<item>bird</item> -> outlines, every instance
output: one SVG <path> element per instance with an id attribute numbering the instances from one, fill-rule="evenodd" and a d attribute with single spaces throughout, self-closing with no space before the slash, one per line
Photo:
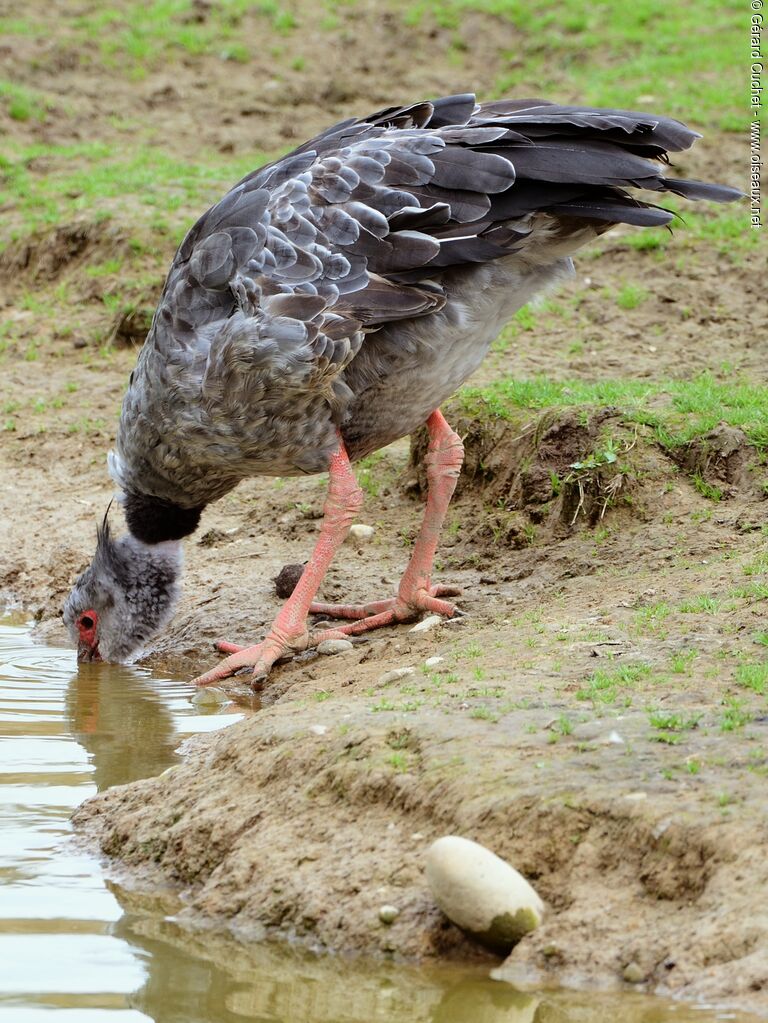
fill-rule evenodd
<path id="1" fill-rule="evenodd" d="M 152 323 L 124 397 L 114 450 L 108 454 L 108 470 L 118 489 L 128 532 L 113 537 L 106 515 L 97 530 L 96 554 L 67 597 L 62 615 L 81 660 L 125 661 L 135 657 L 170 621 L 180 590 L 183 539 L 195 531 L 205 508 L 250 476 L 284 477 L 328 473 L 329 481 L 319 538 L 303 573 L 263 639 L 246 648 L 220 640 L 223 661 L 193 681 L 205 686 L 250 668 L 254 686 L 266 678 L 273 664 L 328 638 L 357 635 L 429 612 L 450 617 L 459 611 L 447 598 L 459 592 L 432 582 L 433 558 L 463 459 L 462 442 L 439 408 L 477 368 L 507 321 L 537 294 L 573 274 L 572 253 L 619 223 L 648 228 L 671 223 L 675 214 L 635 195 L 637 189 L 721 203 L 743 195 L 729 186 L 667 176 L 669 154 L 686 150 L 701 136 L 674 118 L 641 112 L 560 104 L 540 99 L 504 99 L 483 103 L 467 92 L 385 109 L 336 124 L 281 158 L 248 174 L 192 226 L 175 254 Z M 396 594 L 361 605 L 328 605 L 314 600 L 322 579 L 363 503 L 353 464 L 426 424 L 429 438 L 426 461 L 428 490 L 423 521 Z M 311 613 L 341 621 L 335 628 L 309 629 Z"/>

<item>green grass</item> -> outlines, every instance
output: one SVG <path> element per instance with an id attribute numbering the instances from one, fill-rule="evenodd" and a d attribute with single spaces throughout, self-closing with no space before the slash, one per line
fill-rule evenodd
<path id="1" fill-rule="evenodd" d="M 637 308 L 648 296 L 647 291 L 643 288 L 639 286 L 631 284 L 624 284 L 616 296 L 617 305 L 622 309 L 629 310 Z"/>
<path id="2" fill-rule="evenodd" d="M 5 107 L 9 116 L 14 120 L 21 122 L 32 121 L 43 122 L 46 118 L 48 111 L 52 109 L 53 105 L 52 101 L 39 92 L 12 82 L 0 80 L 0 101 Z"/>
<path id="3" fill-rule="evenodd" d="M 693 714 L 685 715 L 681 713 L 662 711 L 651 711 L 649 714 L 649 722 L 653 728 L 663 731 L 679 732 L 689 730 L 696 728 L 702 716 L 701 714 Z"/>
<path id="4" fill-rule="evenodd" d="M 146 230 L 155 235 L 172 235 L 178 241 L 197 215 L 217 199 L 243 175 L 270 158 L 262 152 L 226 159 L 217 154 L 201 153 L 198 161 L 186 164 L 158 147 L 138 145 L 127 147 L 96 142 L 67 145 L 22 145 L 6 143 L 0 159 L 0 205 L 16 210 L 17 217 L 0 237 L 4 242 L 43 226 L 69 222 L 85 216 L 92 221 L 120 216 L 134 224 L 143 223 Z M 146 238 L 133 237 L 130 247 L 138 256 L 147 250 Z M 44 176 L 36 173 L 31 166 L 43 159 L 48 170 Z"/>
<path id="5" fill-rule="evenodd" d="M 578 408 L 588 416 L 591 410 L 607 406 L 619 408 L 625 423 L 648 426 L 658 441 L 667 447 L 678 447 L 711 430 L 723 421 L 744 431 L 750 441 L 760 450 L 768 450 L 768 387 L 746 383 L 720 383 L 709 374 L 703 374 L 691 380 L 670 380 L 655 382 L 626 379 L 556 381 L 546 377 L 537 377 L 525 380 L 506 378 L 495 381 L 485 388 L 464 388 L 457 397 L 462 410 L 474 417 L 518 419 L 521 410 L 556 410 Z"/>
<path id="6" fill-rule="evenodd" d="M 753 715 L 749 710 L 745 709 L 743 702 L 735 697 L 728 697 L 723 701 L 724 709 L 721 714 L 720 725 L 721 731 L 726 732 L 740 730 L 753 719 Z"/>
<path id="7" fill-rule="evenodd" d="M 256 50 L 267 28 L 280 35 L 289 34 L 298 24 L 292 12 L 276 0 L 218 0 L 209 6 L 203 19 L 196 18 L 192 0 L 155 0 L 146 4 L 133 0 L 124 0 L 119 6 L 97 5 L 89 9 L 64 8 L 57 15 L 57 31 L 55 45 L 85 48 L 92 62 L 98 62 L 118 74 L 133 78 L 143 77 L 149 70 L 189 56 L 217 56 L 225 60 L 246 61 L 250 59 L 250 49 L 242 43 L 244 38 L 252 39 Z M 7 39 L 16 36 L 45 36 L 49 31 L 49 21 L 41 16 L 31 15 L 23 18 L 0 18 L 0 31 Z"/>
<path id="8" fill-rule="evenodd" d="M 651 666 L 644 664 L 622 665 L 613 671 L 601 669 L 595 672 L 576 693 L 576 699 L 581 700 L 590 700 L 595 703 L 601 703 L 610 704 L 615 702 L 619 695 L 620 690 L 634 689 L 641 681 L 649 676 L 651 672 Z"/>
<path id="9" fill-rule="evenodd" d="M 695 112 L 699 124 L 705 118 L 724 130 L 736 130 L 747 122 L 742 102 L 743 87 L 737 59 L 744 45 L 742 7 L 734 0 L 702 0 L 696 5 L 670 5 L 661 0 L 639 0 L 631 4 L 588 5 L 581 0 L 566 0 L 554 6 L 542 0 L 411 0 L 403 4 L 403 18 L 410 27 L 429 21 L 460 34 L 470 12 L 481 12 L 514 25 L 514 48 L 508 51 L 510 69 L 501 74 L 495 90 L 500 94 L 516 90 L 520 83 L 547 82 L 546 93 L 562 94 L 588 103 L 663 111 L 689 120 Z"/>
<path id="10" fill-rule="evenodd" d="M 736 680 L 738 685 L 751 690 L 759 695 L 768 695 L 768 661 L 745 661 L 736 668 Z"/>
<path id="11" fill-rule="evenodd" d="M 708 614 L 718 614 L 722 609 L 722 601 L 709 595 L 701 595 L 691 600 L 683 603 L 678 607 L 682 613 L 693 614 L 703 613 Z"/>

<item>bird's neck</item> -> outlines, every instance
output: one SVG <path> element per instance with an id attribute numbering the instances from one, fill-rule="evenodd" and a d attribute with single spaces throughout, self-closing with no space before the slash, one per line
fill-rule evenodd
<path id="1" fill-rule="evenodd" d="M 133 537 L 145 544 L 155 545 L 168 541 L 177 541 L 194 532 L 198 525 L 204 505 L 191 508 L 186 508 L 149 495 L 129 491 L 124 494 L 123 504 L 125 517 L 128 528 Z"/>

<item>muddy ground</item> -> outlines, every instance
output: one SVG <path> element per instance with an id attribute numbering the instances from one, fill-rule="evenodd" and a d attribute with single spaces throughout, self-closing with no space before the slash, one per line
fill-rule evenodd
<path id="1" fill-rule="evenodd" d="M 648 429 L 628 424 L 617 409 L 527 412 L 510 421 L 471 417 L 457 403 L 452 414 L 467 442 L 469 464 L 446 528 L 436 579 L 461 586 L 464 618 L 422 634 L 390 628 L 338 657 L 307 657 L 279 666 L 256 698 L 235 687 L 234 698 L 261 704 L 260 712 L 223 733 L 194 740 L 183 763 L 160 777 L 108 791 L 79 810 L 77 822 L 148 885 L 170 881 L 184 893 L 188 917 L 203 917 L 245 939 L 267 932 L 321 949 L 413 957 L 483 957 L 435 909 L 424 886 L 423 859 L 428 842 L 447 832 L 473 837 L 507 858 L 533 882 L 550 908 L 544 925 L 519 945 L 502 971 L 518 984 L 620 985 L 722 1003 L 768 1014 L 768 813 L 767 474 L 763 456 L 742 434 L 724 427 L 674 459 Z M 83 210 L 74 220 L 27 230 L 16 206 L 8 203 L 0 298 L 7 330 L 0 365 L 4 432 L 0 433 L 0 587 L 7 603 L 28 609 L 46 638 L 64 637 L 57 617 L 68 587 L 91 553 L 95 525 L 113 492 L 105 466 L 123 387 L 174 245 L 161 235 L 150 248 L 130 244 L 148 211 L 127 202 L 109 221 Z M 44 120 L 1 122 L 7 141 L 52 145 L 93 138 L 130 145 L 131 133 L 189 163 L 200 149 L 226 154 L 285 146 L 345 114 L 435 92 L 492 88 L 501 59 L 482 18 L 459 64 L 413 61 L 412 53 L 447 50 L 441 28 L 377 14 L 376 30 L 355 35 L 348 19 L 375 17 L 361 6 L 346 12 L 327 46 L 338 72 L 329 82 L 305 40 L 302 65 L 271 78 L 268 54 L 245 65 L 204 55 L 130 79 L 85 58 L 77 38 L 32 36 L 0 54 L 6 70 L 53 98 Z M 715 380 L 764 383 L 768 344 L 762 282 L 765 253 L 683 235 L 662 248 L 637 251 L 622 228 L 580 259 L 578 274 L 534 320 L 509 332 L 472 383 L 499 377 L 682 379 L 709 372 Z M 249 481 L 205 513 L 200 531 L 186 546 L 185 593 L 177 616 L 149 658 L 156 666 L 191 675 L 213 663 L 212 640 L 258 639 L 279 607 L 272 579 L 284 564 L 305 560 L 317 529 L 324 479 Z M 363 468 L 365 522 L 376 526 L 372 544 L 345 547 L 320 592 L 323 600 L 365 600 L 393 593 L 421 514 L 420 476 L 405 440 Z M 744 185 L 745 147 L 741 138 L 713 133 L 678 161 L 680 172 Z M 592 473 L 581 491 L 572 469 L 607 432 L 617 439 L 631 468 L 623 479 Z M 138 308 L 134 320 L 103 297 L 126 293 Z M 612 300 L 630 282 L 644 295 L 636 305 Z M 402 910 L 391 928 L 377 920 L 382 902 Z M 381 676 L 403 666 L 415 672 L 388 683 Z M 180 223 L 201 210 L 180 204 Z M 49 172 L 44 157 L 30 174 Z"/>

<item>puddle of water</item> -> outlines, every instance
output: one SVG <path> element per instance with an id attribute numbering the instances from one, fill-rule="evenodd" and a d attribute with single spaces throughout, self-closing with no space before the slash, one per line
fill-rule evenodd
<path id="1" fill-rule="evenodd" d="M 185 683 L 158 677 L 144 668 L 77 664 L 73 652 L 32 643 L 27 626 L 0 623 L 0 1018 L 0 1023 L 227 1023 L 249 1019 L 269 1023 L 627 1023 L 747 1023 L 752 1017 L 628 996 L 607 999 L 594 995 L 528 995 L 489 979 L 486 971 L 449 967 L 422 969 L 384 964 L 360 964 L 329 957 L 317 957 L 269 944 L 242 945 L 232 938 L 181 928 L 158 901 L 146 900 L 105 879 L 98 861 L 73 842 L 69 816 L 77 805 L 99 789 L 159 773 L 178 760 L 175 750 L 185 736 L 230 724 L 241 716 L 233 707 L 202 713 L 189 702 L 194 690 Z"/>

